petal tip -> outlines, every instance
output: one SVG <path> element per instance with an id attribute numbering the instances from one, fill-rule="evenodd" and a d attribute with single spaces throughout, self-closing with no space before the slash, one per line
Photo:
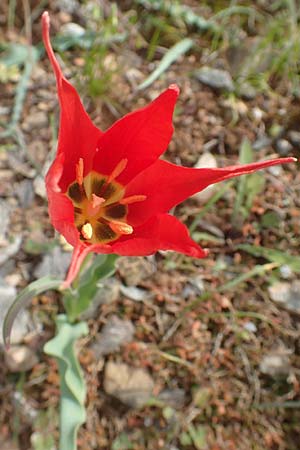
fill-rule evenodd
<path id="1" fill-rule="evenodd" d="M 177 96 L 179 95 L 180 91 L 179 87 L 175 84 L 171 84 L 170 86 L 169 84 L 168 90 L 170 90 L 174 91 Z"/>

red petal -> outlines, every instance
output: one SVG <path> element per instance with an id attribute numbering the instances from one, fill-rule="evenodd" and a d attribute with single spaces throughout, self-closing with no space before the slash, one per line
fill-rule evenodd
<path id="1" fill-rule="evenodd" d="M 206 256 L 208 252 L 202 248 L 190 238 L 188 228 L 175 217 L 167 214 L 163 214 L 151 219 L 142 226 L 135 229 L 133 234 L 125 240 L 121 239 L 111 245 L 111 252 L 119 255 L 128 256 L 142 256 L 152 254 L 159 250 L 170 250 L 175 251 L 197 258 L 202 258 Z"/>
<path id="2" fill-rule="evenodd" d="M 209 185 L 258 170 L 267 167 L 279 164 L 294 162 L 295 158 L 282 158 L 272 160 L 237 166 L 232 166 L 225 168 L 187 168 L 174 165 L 165 161 L 159 160 L 140 174 L 128 184 L 125 196 L 138 195 L 144 195 L 148 198 L 142 202 L 132 204 L 129 208 L 128 221 L 132 226 L 142 224 L 154 215 L 167 212 L 173 207 L 195 193 L 201 191 Z"/>
<path id="3" fill-rule="evenodd" d="M 48 13 L 44 12 L 42 17 L 43 40 L 49 58 L 56 76 L 57 87 L 61 110 L 58 146 L 57 154 L 64 153 L 65 157 L 65 165 L 60 184 L 62 191 L 66 190 L 68 185 L 75 179 L 76 173 L 76 163 L 78 163 L 79 158 L 83 158 L 85 174 L 91 170 L 94 153 L 96 152 L 97 144 L 102 132 L 94 126 L 83 106 L 76 90 L 64 77 L 60 67 L 52 49 L 49 34 L 49 28 L 50 22 Z"/>
<path id="4" fill-rule="evenodd" d="M 74 223 L 74 208 L 71 201 L 67 198 L 65 194 L 61 193 L 58 182 L 61 177 L 64 164 L 63 159 L 63 153 L 56 158 L 48 172 L 46 179 L 46 186 L 49 205 L 48 207 L 50 219 L 52 224 L 57 231 L 64 236 L 69 243 L 74 246 L 78 243 L 79 235 Z"/>
<path id="5" fill-rule="evenodd" d="M 160 96 L 147 106 L 125 116 L 119 120 L 109 129 L 105 132 L 99 141 L 98 145 L 99 151 L 96 155 L 94 161 L 94 169 L 109 176 L 121 160 L 127 159 L 128 162 L 123 172 L 119 175 L 118 180 L 120 183 L 125 184 L 140 172 L 150 165 L 166 150 L 173 133 L 172 116 L 179 90 L 176 85 L 172 85 L 160 95 Z"/>

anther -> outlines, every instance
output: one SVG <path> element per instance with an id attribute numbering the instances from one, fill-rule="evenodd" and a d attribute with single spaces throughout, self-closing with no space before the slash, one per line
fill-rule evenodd
<path id="1" fill-rule="evenodd" d="M 86 239 L 91 239 L 93 234 L 93 229 L 90 223 L 88 222 L 82 226 L 81 230 L 82 236 Z"/>
<path id="2" fill-rule="evenodd" d="M 109 221 L 109 226 L 115 233 L 124 235 L 128 235 L 133 233 L 133 229 L 130 225 L 123 222 L 115 221 Z"/>
<path id="3" fill-rule="evenodd" d="M 136 202 L 140 202 L 146 200 L 147 196 L 145 195 L 133 195 L 126 198 L 121 199 L 119 202 L 119 203 L 124 205 L 131 204 Z"/>
<path id="4" fill-rule="evenodd" d="M 120 161 L 112 172 L 110 176 L 108 178 L 106 183 L 108 184 L 112 181 L 114 180 L 123 172 L 127 165 L 129 159 L 125 158 L 121 160 Z"/>
<path id="5" fill-rule="evenodd" d="M 77 183 L 81 186 L 83 185 L 83 178 L 84 166 L 83 159 L 81 158 L 79 158 L 79 160 L 77 164 L 76 165 L 76 179 Z"/>

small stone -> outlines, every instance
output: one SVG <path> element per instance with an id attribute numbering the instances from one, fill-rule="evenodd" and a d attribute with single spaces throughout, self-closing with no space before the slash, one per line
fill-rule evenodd
<path id="1" fill-rule="evenodd" d="M 174 388 L 176 389 L 165 389 L 159 393 L 158 398 L 161 401 L 171 407 L 179 409 L 183 407 L 185 403 L 186 399 L 185 392 L 184 390 L 179 388 Z"/>
<path id="2" fill-rule="evenodd" d="M 19 250 L 21 246 L 22 241 L 22 237 L 20 236 L 16 236 L 13 241 L 13 242 L 8 245 L 4 247 L 0 247 L 1 251 L 0 252 L 0 266 L 4 264 L 7 260 L 16 254 Z"/>
<path id="3" fill-rule="evenodd" d="M 135 329 L 131 321 L 127 320 L 123 320 L 114 315 L 108 319 L 108 320 L 100 334 L 97 336 L 95 341 L 92 347 L 94 351 L 96 358 L 100 358 L 101 356 L 109 354 L 119 350 L 121 346 L 132 341 L 134 335 Z"/>
<path id="4" fill-rule="evenodd" d="M 287 377 L 289 374 L 291 369 L 289 359 L 287 354 L 281 352 L 279 353 L 275 353 L 267 355 L 263 358 L 260 364 L 260 370 L 263 374 L 268 375 L 274 378 L 283 377 L 281 376 Z"/>
<path id="5" fill-rule="evenodd" d="M 292 130 L 290 130 L 287 135 L 288 139 L 290 140 L 292 144 L 298 147 L 300 147 L 300 131 Z"/>
<path id="6" fill-rule="evenodd" d="M 254 323 L 250 321 L 249 321 L 245 323 L 244 322 L 243 328 L 247 331 L 254 333 L 258 332 L 257 331 L 257 328 L 255 324 L 256 323 Z"/>
<path id="7" fill-rule="evenodd" d="M 272 143 L 272 139 L 265 135 L 259 137 L 258 138 L 252 145 L 253 150 L 258 151 L 271 145 Z"/>
<path id="8" fill-rule="evenodd" d="M 152 378 L 146 370 L 139 368 L 134 368 L 122 363 L 117 363 L 110 361 L 105 365 L 104 382 L 104 389 L 106 393 L 115 397 L 128 406 L 135 408 L 140 408 L 145 405 L 152 395 L 154 386 L 154 382 Z"/>
<path id="9" fill-rule="evenodd" d="M 146 258 L 140 257 L 124 257 L 118 259 L 116 265 L 117 269 L 127 286 L 135 286 L 139 285 L 142 281 L 147 279 L 154 274 L 156 269 L 154 259 L 150 257 Z"/>
<path id="10" fill-rule="evenodd" d="M 48 198 L 47 197 L 45 182 L 43 176 L 39 175 L 37 175 L 33 182 L 34 192 L 40 197 L 44 199 Z"/>
<path id="11" fill-rule="evenodd" d="M 34 129 L 41 129 L 47 127 L 48 123 L 48 118 L 47 114 L 43 111 L 35 111 L 26 117 L 25 122 L 24 120 L 23 127 L 24 131 L 30 132 Z"/>
<path id="12" fill-rule="evenodd" d="M 63 24 L 60 28 L 60 33 L 65 36 L 78 37 L 80 37 L 84 35 L 85 34 L 85 30 L 83 27 L 76 23 L 72 22 L 70 22 Z"/>
<path id="13" fill-rule="evenodd" d="M 289 141 L 285 139 L 278 139 L 275 143 L 275 147 L 278 152 L 280 155 L 281 156 L 287 156 L 293 149 L 293 147 Z"/>
<path id="14" fill-rule="evenodd" d="M 9 227 L 10 221 L 11 208 L 9 207 L 5 201 L 0 200 L 0 221 L 1 225 L 0 230 L 0 242 L 5 241 L 6 235 L 7 232 Z"/>
<path id="15" fill-rule="evenodd" d="M 232 78 L 229 72 L 224 70 L 216 69 L 205 66 L 198 70 L 194 74 L 195 78 L 202 83 L 214 89 L 220 90 L 224 90 L 230 92 L 234 91 L 234 86 Z"/>
<path id="16" fill-rule="evenodd" d="M 292 272 L 291 267 L 285 264 L 281 266 L 280 266 L 279 270 L 282 278 L 287 279 L 289 279 L 293 277 L 293 270 Z"/>
<path id="17" fill-rule="evenodd" d="M 61 248 L 57 246 L 51 252 L 46 254 L 43 258 L 40 264 L 39 263 L 34 272 L 34 275 L 37 279 L 50 274 L 54 277 L 64 279 L 67 271 L 69 267 L 71 259 L 71 253 L 67 252 L 64 252 Z"/>
<path id="18" fill-rule="evenodd" d="M 121 285 L 120 288 L 122 294 L 132 300 L 139 302 L 139 301 L 143 301 L 150 297 L 151 294 L 147 290 L 132 286 L 126 287 L 128 286 Z"/>
<path id="19" fill-rule="evenodd" d="M 215 158 L 211 153 L 207 152 L 200 156 L 200 157 L 194 167 L 197 168 L 216 168 L 217 166 L 217 162 Z M 201 204 L 205 204 L 212 196 L 215 193 L 216 189 L 216 185 L 213 185 L 209 186 L 205 189 L 191 196 Z"/>
<path id="20" fill-rule="evenodd" d="M 268 291 L 271 299 L 279 305 L 294 313 L 300 314 L 300 280 L 296 280 L 291 283 L 287 282 L 277 282 L 268 288 Z"/>
<path id="21" fill-rule="evenodd" d="M 38 359 L 34 351 L 28 347 L 23 345 L 16 346 L 12 346 L 9 350 L 4 353 L 5 362 L 8 368 L 12 372 L 22 372 L 31 370 L 38 362 Z"/>
<path id="22" fill-rule="evenodd" d="M 31 180 L 25 179 L 17 184 L 16 189 L 16 193 L 18 197 L 20 205 L 23 208 L 28 208 L 31 204 L 32 203 L 34 198 L 34 194 L 33 185 Z"/>
<path id="23" fill-rule="evenodd" d="M 239 94 L 243 99 L 248 100 L 252 100 L 256 97 L 257 93 L 256 89 L 250 84 L 248 83 L 243 83 L 239 88 Z"/>

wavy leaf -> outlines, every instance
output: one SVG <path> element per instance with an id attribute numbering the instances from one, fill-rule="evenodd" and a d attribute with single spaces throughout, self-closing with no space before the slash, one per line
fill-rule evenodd
<path id="1" fill-rule="evenodd" d="M 77 446 L 76 441 L 79 426 L 85 422 L 86 418 L 86 413 L 84 404 L 86 396 L 86 387 L 82 372 L 74 348 L 77 339 L 88 334 L 88 327 L 85 322 L 81 322 L 74 324 L 70 324 L 66 315 L 59 315 L 56 320 L 57 330 L 56 336 L 44 346 L 44 352 L 56 358 L 58 363 L 60 378 L 60 388 L 61 392 L 60 405 L 60 439 L 59 450 L 76 450 Z"/>

